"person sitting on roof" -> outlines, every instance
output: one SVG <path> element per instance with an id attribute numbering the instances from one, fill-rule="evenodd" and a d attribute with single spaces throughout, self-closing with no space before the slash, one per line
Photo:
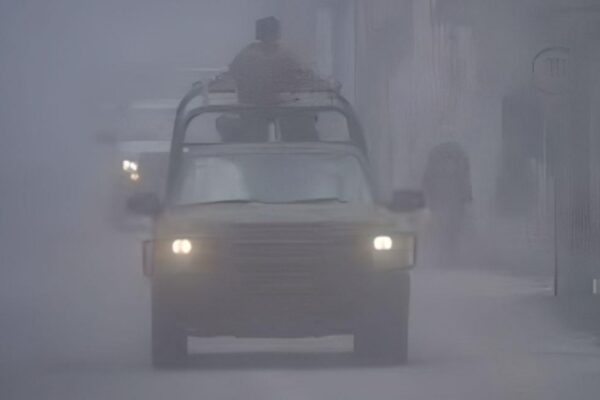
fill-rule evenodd
<path id="1" fill-rule="evenodd" d="M 304 81 L 313 79 L 313 73 L 299 62 L 292 53 L 283 47 L 280 42 L 281 38 L 281 25 L 278 19 L 273 16 L 256 21 L 256 41 L 245 48 L 237 55 L 229 67 L 229 73 L 236 83 L 240 103 L 259 104 L 274 104 L 279 102 L 279 93 L 287 91 L 293 91 L 301 85 Z"/>

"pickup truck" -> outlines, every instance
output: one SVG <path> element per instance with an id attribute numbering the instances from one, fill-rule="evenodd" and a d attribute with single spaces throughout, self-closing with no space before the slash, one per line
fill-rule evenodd
<path id="1" fill-rule="evenodd" d="M 166 194 L 138 193 L 129 201 L 132 211 L 153 217 L 152 237 L 144 246 L 144 272 L 151 279 L 152 323 L 152 356 L 155 367 L 180 366 L 187 358 L 187 338 L 225 336 L 259 338 L 291 338 L 354 335 L 354 351 L 361 357 L 403 364 L 407 359 L 410 271 L 416 264 L 417 237 L 408 217 L 424 206 L 421 192 L 407 190 L 396 193 L 391 204 L 384 205 L 377 199 L 362 130 L 350 105 L 336 90 L 316 90 L 290 94 L 278 104 L 256 106 L 238 103 L 235 93 L 225 90 L 212 92 L 195 86 L 182 101 L 177 113 L 170 155 Z"/>

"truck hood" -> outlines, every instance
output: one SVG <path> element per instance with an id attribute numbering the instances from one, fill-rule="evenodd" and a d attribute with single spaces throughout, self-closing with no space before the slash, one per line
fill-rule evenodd
<path id="1" fill-rule="evenodd" d="M 300 224 L 353 225 L 364 227 L 380 228 L 392 231 L 411 231 L 415 230 L 415 224 L 411 215 L 404 215 L 394 214 L 381 207 L 343 204 L 298 204 L 288 205 L 242 204 L 215 204 L 209 205 L 185 206 L 167 210 L 157 221 L 157 232 L 159 236 L 175 234 L 197 234 L 212 228 L 217 229 L 224 226 L 236 225 L 269 224 Z"/>

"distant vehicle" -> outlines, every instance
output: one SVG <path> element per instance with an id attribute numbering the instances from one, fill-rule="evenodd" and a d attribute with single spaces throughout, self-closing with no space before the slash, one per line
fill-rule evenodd
<path id="1" fill-rule="evenodd" d="M 148 227 L 148 221 L 130 213 L 127 206 L 128 199 L 136 192 L 153 192 L 162 195 L 165 187 L 172 133 L 173 123 L 178 102 L 173 100 L 165 99 L 137 101 L 119 109 L 120 120 L 118 122 L 118 137 L 114 139 L 114 155 L 111 159 L 113 183 L 112 200 L 110 206 L 112 225 L 120 231 L 140 231 Z"/>
<path id="2" fill-rule="evenodd" d="M 124 141 L 117 144 L 117 155 L 114 159 L 113 172 L 114 182 L 111 207 L 112 211 L 113 226 L 122 231 L 137 231 L 148 227 L 147 221 L 142 220 L 139 215 L 132 214 L 129 210 L 128 201 L 135 193 L 144 192 L 153 192 L 162 197 L 164 190 L 166 179 L 169 156 L 170 142 L 166 141 L 145 141 Z"/>
<path id="3" fill-rule="evenodd" d="M 187 337 L 318 337 L 339 334 L 353 334 L 355 353 L 402 364 L 407 358 L 410 271 L 415 265 L 416 235 L 406 216 L 423 207 L 422 194 L 410 191 L 397 192 L 393 205 L 382 206 L 375 197 L 363 134 L 352 108 L 335 89 L 319 87 L 282 95 L 282 103 L 266 107 L 238 104 L 236 95 L 226 86 L 214 85 L 208 88 L 197 85 L 183 100 L 178 110 L 171 150 L 166 196 L 163 200 L 153 193 L 138 193 L 129 201 L 133 211 L 154 217 L 153 238 L 144 245 L 144 269 L 152 284 L 152 353 L 154 366 L 161 367 L 180 365 L 187 356 Z"/>

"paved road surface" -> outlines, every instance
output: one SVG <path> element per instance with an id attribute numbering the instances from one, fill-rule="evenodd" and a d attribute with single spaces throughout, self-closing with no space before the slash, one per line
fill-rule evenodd
<path id="1" fill-rule="evenodd" d="M 600 392 L 600 351 L 590 337 L 567 330 L 554 318 L 550 307 L 551 297 L 544 281 L 510 278 L 472 271 L 447 271 L 423 269 L 415 273 L 410 362 L 404 367 L 382 367 L 359 365 L 350 354 L 351 338 L 346 337 L 293 341 L 280 340 L 238 341 L 231 339 L 194 340 L 191 344 L 194 351 L 211 352 L 206 363 L 197 363 L 199 356 L 193 356 L 191 369 L 183 371 L 152 371 L 145 352 L 148 341 L 146 329 L 148 309 L 142 300 L 121 307 L 124 313 L 135 311 L 137 316 L 113 315 L 116 321 L 129 327 L 114 327 L 106 314 L 98 315 L 94 328 L 104 328 L 107 336 L 124 334 L 124 340 L 93 334 L 86 346 L 82 338 L 74 339 L 76 331 L 84 333 L 91 327 L 71 325 L 72 332 L 62 341 L 60 337 L 53 338 L 52 343 L 72 351 L 50 351 L 39 359 L 20 342 L 21 352 L 12 355 L 14 362 L 2 365 L 1 398 L 6 399 L 290 399 L 565 399 L 590 399 Z M 36 326 L 52 333 L 64 332 L 64 327 Z M 103 307 L 114 312 L 119 309 L 108 300 Z M 132 285 L 146 298 L 144 285 Z M 32 340 L 45 337 L 43 333 L 30 334 Z M 85 310 L 75 307 L 73 317 Z M 83 324 L 92 322 L 94 318 L 82 318 Z M 126 297 L 114 290 L 117 299 Z M 48 323 L 42 316 L 37 323 Z M 18 360 L 25 354 L 30 360 Z"/>

